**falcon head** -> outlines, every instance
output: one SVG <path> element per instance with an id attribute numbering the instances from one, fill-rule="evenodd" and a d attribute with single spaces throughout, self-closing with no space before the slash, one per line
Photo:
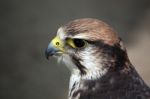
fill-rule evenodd
<path id="1" fill-rule="evenodd" d="M 71 71 L 72 73 L 81 75 L 83 78 L 87 79 L 91 79 L 98 78 L 103 75 L 109 71 L 116 70 L 122 70 L 126 65 L 126 61 L 128 60 L 125 48 L 124 47 L 121 40 L 112 28 L 108 25 L 100 20 L 88 18 L 83 18 L 85 19 L 79 19 L 71 21 L 68 23 L 62 26 L 58 29 L 56 37 L 51 41 L 46 50 L 46 55 L 47 59 L 51 56 L 52 56 L 56 57 L 60 62 L 60 60 L 64 62 Z"/>

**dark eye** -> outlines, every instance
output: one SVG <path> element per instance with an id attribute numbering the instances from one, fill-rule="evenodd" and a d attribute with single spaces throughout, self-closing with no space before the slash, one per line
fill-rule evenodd
<path id="1" fill-rule="evenodd" d="M 79 48 L 84 47 L 86 43 L 84 40 L 80 39 L 73 39 L 74 45 Z"/>

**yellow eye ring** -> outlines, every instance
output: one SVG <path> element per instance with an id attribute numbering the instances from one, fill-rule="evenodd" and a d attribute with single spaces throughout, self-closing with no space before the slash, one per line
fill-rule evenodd
<path id="1" fill-rule="evenodd" d="M 68 43 L 71 47 L 76 48 L 84 48 L 87 44 L 87 42 L 86 41 L 82 39 L 76 39 L 78 38 L 73 39 L 69 38 L 65 41 L 67 41 L 67 45 Z"/>

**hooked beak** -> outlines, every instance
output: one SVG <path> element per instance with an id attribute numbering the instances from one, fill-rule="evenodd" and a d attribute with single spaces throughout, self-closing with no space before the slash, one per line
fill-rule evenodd
<path id="1" fill-rule="evenodd" d="M 59 50 L 55 48 L 50 44 L 49 43 L 47 50 L 46 48 L 45 55 L 48 60 L 50 58 L 48 57 L 55 55 Z"/>
<path id="2" fill-rule="evenodd" d="M 54 55 L 57 56 L 58 56 L 64 53 L 63 43 L 62 42 L 59 37 L 56 36 L 50 43 L 47 48 L 45 52 L 45 55 L 48 60 L 49 58 L 49 57 Z"/>

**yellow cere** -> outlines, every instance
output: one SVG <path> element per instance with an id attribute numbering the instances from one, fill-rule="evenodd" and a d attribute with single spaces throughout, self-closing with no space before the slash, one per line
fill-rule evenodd
<path id="1" fill-rule="evenodd" d="M 51 42 L 51 43 L 55 48 L 59 49 L 59 50 L 64 52 L 64 43 L 63 43 L 61 39 L 60 41 L 60 39 L 57 35 Z"/>

